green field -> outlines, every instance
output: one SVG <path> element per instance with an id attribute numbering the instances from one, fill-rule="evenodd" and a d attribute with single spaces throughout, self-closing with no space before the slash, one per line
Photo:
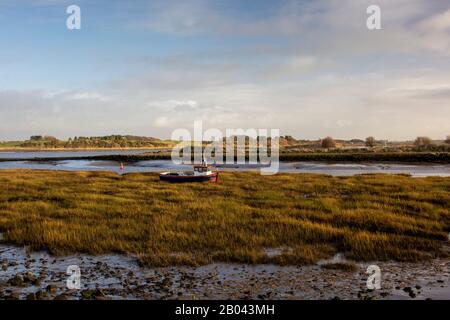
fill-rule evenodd
<path id="1" fill-rule="evenodd" d="M 0 148 L 15 148 L 20 147 L 20 145 L 24 142 L 20 141 L 3 141 L 5 142 L 0 142 Z"/>
<path id="2" fill-rule="evenodd" d="M 400 175 L 365 175 L 350 177 L 337 177 L 307 174 L 279 174 L 275 176 L 262 176 L 256 173 L 221 173 L 218 184 L 173 184 L 160 182 L 157 173 L 138 173 L 121 176 L 106 172 L 79 172 L 6 170 L 0 172 L 0 230 L 4 232 L 4 242 L 26 246 L 34 250 L 45 249 L 54 254 L 83 253 L 97 254 L 106 253 L 137 253 L 142 264 L 156 266 L 179 264 L 196 265 L 214 262 L 273 263 L 287 265 L 310 264 L 339 252 L 354 260 L 379 260 L 418 261 L 442 255 L 441 246 L 447 241 L 450 228 L 450 178 L 416 178 Z M 278 247 L 280 255 L 268 256 L 264 250 Z"/>

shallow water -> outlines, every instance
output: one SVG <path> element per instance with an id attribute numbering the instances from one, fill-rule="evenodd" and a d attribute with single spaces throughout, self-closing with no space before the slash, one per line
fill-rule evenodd
<path id="1" fill-rule="evenodd" d="M 96 156 L 119 155 L 133 155 L 159 151 L 160 150 L 152 149 L 147 150 L 141 149 L 143 150 L 115 150 L 79 151 L 18 151 L 0 151 L 0 159 L 23 159 L 44 158 L 48 158 L 71 157 L 75 158 L 78 157 Z"/>
<path id="2" fill-rule="evenodd" d="M 412 164 L 380 163 L 329 163 L 307 162 L 288 162 L 280 164 L 281 172 L 314 173 L 328 174 L 335 176 L 346 176 L 358 174 L 378 173 L 391 174 L 409 174 L 415 177 L 437 176 L 446 177 L 450 177 L 450 165 L 446 164 Z"/>
<path id="3" fill-rule="evenodd" d="M 336 164 L 313 162 L 281 162 L 279 165 L 279 172 L 286 173 L 311 173 L 326 174 L 334 176 L 349 176 L 357 174 L 379 173 L 394 174 L 409 174 L 415 177 L 437 176 L 446 177 L 450 177 L 450 165 L 444 164 L 425 165 L 417 164 L 349 163 L 334 163 Z M 115 161 L 83 160 L 77 160 L 52 161 L 41 162 L 33 161 L 12 161 L 0 162 L 0 169 L 34 169 L 57 170 L 73 170 L 108 171 L 113 171 L 118 173 L 141 172 L 159 172 L 171 170 L 192 170 L 192 165 L 178 165 L 169 160 L 154 160 L 125 163 L 125 168 L 122 172 L 119 162 Z M 254 165 L 234 165 L 229 167 L 221 167 L 216 169 L 220 171 L 255 171 L 259 168 Z"/>

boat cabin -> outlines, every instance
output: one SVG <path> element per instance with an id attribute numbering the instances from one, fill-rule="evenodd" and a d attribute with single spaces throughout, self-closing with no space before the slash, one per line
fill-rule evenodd
<path id="1" fill-rule="evenodd" d="M 219 174 L 218 172 L 213 172 L 211 166 L 210 168 L 203 159 L 202 164 L 194 165 L 193 167 L 194 171 L 176 172 L 164 172 L 160 174 L 160 180 L 172 182 L 217 182 Z"/>
<path id="2" fill-rule="evenodd" d="M 208 175 L 212 174 L 211 168 L 208 166 L 204 164 L 200 165 L 194 165 L 194 175 Z"/>

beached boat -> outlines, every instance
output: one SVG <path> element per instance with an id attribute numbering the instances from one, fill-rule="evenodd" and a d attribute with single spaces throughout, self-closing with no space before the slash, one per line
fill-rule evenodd
<path id="1" fill-rule="evenodd" d="M 164 172 L 160 174 L 160 180 L 164 181 L 180 183 L 183 182 L 217 182 L 219 174 L 218 172 L 213 172 L 211 167 L 207 165 L 204 162 L 200 165 L 194 165 L 193 171 L 185 172 Z"/>

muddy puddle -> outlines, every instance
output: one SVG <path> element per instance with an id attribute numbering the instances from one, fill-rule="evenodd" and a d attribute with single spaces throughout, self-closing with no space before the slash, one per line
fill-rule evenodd
<path id="1" fill-rule="evenodd" d="M 135 256 L 109 255 L 93 256 L 85 255 L 54 257 L 44 252 L 29 252 L 25 249 L 7 245 L 0 245 L 0 299 L 450 299 L 450 259 L 438 259 L 417 264 L 411 263 L 382 262 L 376 263 L 381 268 L 381 290 L 367 290 L 367 277 L 366 270 L 369 263 L 357 264 L 357 272 L 325 269 L 323 263 L 347 261 L 340 255 L 312 266 L 291 266 L 228 264 L 213 264 L 196 268 L 188 267 L 144 268 L 139 266 Z M 66 284 L 70 276 L 67 272 L 68 266 L 78 266 L 81 272 L 80 281 L 80 289 L 69 289 Z M 277 254 L 277 250 L 272 250 L 270 254 Z"/>

